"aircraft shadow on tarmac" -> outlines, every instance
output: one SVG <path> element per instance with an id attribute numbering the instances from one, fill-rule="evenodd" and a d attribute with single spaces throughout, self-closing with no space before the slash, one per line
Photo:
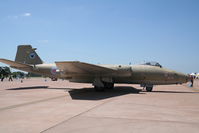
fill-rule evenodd
<path id="1" fill-rule="evenodd" d="M 100 100 L 123 95 L 132 94 L 146 94 L 146 92 L 139 89 L 127 86 L 117 86 L 113 89 L 106 89 L 105 91 L 101 92 L 96 92 L 94 89 L 94 88 L 59 88 L 53 88 L 46 86 L 30 86 L 32 87 L 28 87 L 10 88 L 6 90 L 20 90 L 37 89 L 51 89 L 64 90 L 69 93 L 72 99 L 77 100 Z M 181 91 L 155 91 L 155 90 L 149 93 L 163 93 L 167 94 L 172 93 L 176 93 L 183 94 L 181 93 L 194 94 L 199 93 L 199 92 L 195 92 Z"/>
<path id="2" fill-rule="evenodd" d="M 81 100 L 98 100 L 105 99 L 113 97 L 122 96 L 120 95 L 135 94 L 146 94 L 141 92 L 143 91 L 140 89 L 132 88 L 134 87 L 122 86 L 114 87 L 114 89 L 106 89 L 105 91 L 101 92 L 97 92 L 93 89 L 95 88 L 77 88 L 53 88 L 46 86 L 30 86 L 32 87 L 28 87 L 10 88 L 6 90 L 20 90 L 37 89 L 51 89 L 66 90 L 64 91 L 68 92 L 72 99 Z"/>
<path id="3" fill-rule="evenodd" d="M 5 90 L 26 90 L 39 89 L 48 89 L 51 90 L 49 89 L 60 90 L 68 90 L 68 91 L 72 89 L 68 88 L 52 88 L 48 86 L 33 86 L 29 87 L 25 87 L 11 88 Z"/>
<path id="4" fill-rule="evenodd" d="M 35 89 L 47 89 L 49 87 L 47 86 L 33 86 L 29 87 L 25 87 L 13 88 L 5 89 L 8 90 L 22 90 Z"/>
<path id="5" fill-rule="evenodd" d="M 95 88 L 88 88 L 76 89 L 72 89 L 69 91 L 68 91 L 72 99 L 81 100 L 98 100 L 105 99 L 113 97 L 122 96 L 120 95 L 135 94 L 145 94 L 140 92 L 142 91 L 139 89 L 134 88 L 132 87 L 120 86 L 118 87 L 113 88 L 115 89 L 111 89 L 101 92 L 97 92 L 93 89 Z"/>

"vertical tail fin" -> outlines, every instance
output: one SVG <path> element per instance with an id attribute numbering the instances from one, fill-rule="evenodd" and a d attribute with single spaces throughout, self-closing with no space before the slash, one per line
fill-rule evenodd
<path id="1" fill-rule="evenodd" d="M 35 65 L 38 64 L 42 64 L 43 62 L 35 51 L 37 49 L 31 47 L 33 46 L 30 45 L 19 45 L 18 47 L 16 56 L 15 61 L 18 62 L 25 64 Z"/>

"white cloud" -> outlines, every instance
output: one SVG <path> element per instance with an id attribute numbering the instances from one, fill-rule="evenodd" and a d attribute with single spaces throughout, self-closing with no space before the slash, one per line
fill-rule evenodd
<path id="1" fill-rule="evenodd" d="M 31 16 L 31 13 L 23 13 L 22 16 L 27 17 Z"/>
<path id="2" fill-rule="evenodd" d="M 8 16 L 7 17 L 7 18 L 12 19 L 18 19 L 24 17 L 29 17 L 33 14 L 26 12 L 28 13 L 24 13 L 20 15 Z"/>

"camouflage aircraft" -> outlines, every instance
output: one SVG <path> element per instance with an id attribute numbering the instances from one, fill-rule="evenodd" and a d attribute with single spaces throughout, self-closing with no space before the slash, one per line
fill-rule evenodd
<path id="1" fill-rule="evenodd" d="M 146 88 L 147 91 L 152 91 L 154 85 L 178 84 L 186 83 L 189 79 L 188 75 L 164 68 L 160 65 L 158 63 L 154 64 L 148 63 L 140 65 L 97 65 L 76 61 L 57 61 L 52 64 L 48 64 L 44 63 L 35 51 L 36 49 L 29 45 L 19 45 L 17 51 L 15 61 L 4 59 L 0 59 L 0 62 L 10 65 L 10 67 L 29 72 L 44 75 L 49 77 L 55 80 L 59 78 L 62 79 L 66 79 L 71 82 L 86 83 L 92 83 L 94 87 L 97 91 L 101 91 L 105 89 L 109 89 L 114 88 L 114 83 L 140 84 L 141 86 Z"/>

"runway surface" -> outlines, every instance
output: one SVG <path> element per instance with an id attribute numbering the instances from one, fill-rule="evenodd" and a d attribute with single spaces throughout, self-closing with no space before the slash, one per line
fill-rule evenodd
<path id="1" fill-rule="evenodd" d="M 88 84 L 68 83 L 70 82 L 60 80 L 55 82 L 48 80 L 46 81 L 41 78 L 35 78 L 33 79 L 25 79 L 23 83 L 18 80 L 11 82 L 6 81 L 4 82 L 0 82 L 0 132 L 5 132 L 30 133 L 41 132 L 46 133 L 50 132 L 87 133 L 106 133 L 104 132 L 113 133 L 130 133 L 134 132 L 145 133 L 155 132 L 168 133 L 185 133 L 189 132 L 194 133 L 199 133 L 199 82 L 197 79 L 194 83 L 194 87 L 190 88 L 188 84 L 178 85 L 155 86 L 153 92 L 148 92 L 142 91 L 142 88 L 137 85 L 128 85 L 126 84 L 116 85 L 115 89 L 102 92 L 95 92 L 92 86 Z"/>

